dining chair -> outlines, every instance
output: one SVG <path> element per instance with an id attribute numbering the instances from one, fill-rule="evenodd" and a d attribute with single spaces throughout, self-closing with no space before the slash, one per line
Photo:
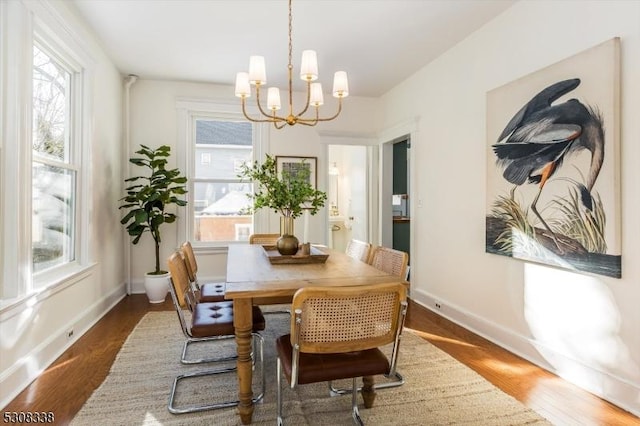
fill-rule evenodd
<path id="1" fill-rule="evenodd" d="M 342 287 L 304 287 L 295 293 L 292 303 L 292 315 L 290 333 L 279 337 L 276 341 L 277 357 L 277 423 L 282 426 L 282 405 L 281 376 L 284 375 L 292 389 L 299 385 L 352 378 L 352 418 L 356 424 L 362 425 L 357 403 L 358 388 L 355 380 L 359 377 L 379 375 L 393 375 L 396 368 L 401 335 L 407 308 L 406 287 L 400 281 L 382 284 Z M 389 358 L 378 348 L 391 343 L 393 347 Z M 374 391 L 370 386 L 368 392 Z"/>
<path id="2" fill-rule="evenodd" d="M 404 280 L 406 276 L 406 270 L 408 265 L 409 257 L 407 253 L 402 251 L 382 246 L 376 246 L 370 257 L 370 264 L 376 268 Z"/>
<path id="3" fill-rule="evenodd" d="M 351 239 L 348 243 L 344 253 L 355 259 L 362 261 L 366 263 L 369 258 L 372 245 L 369 243 L 354 239 Z"/>
<path id="4" fill-rule="evenodd" d="M 210 302 L 194 303 L 192 308 L 190 321 L 187 320 L 185 309 L 189 302 L 190 294 L 190 284 L 185 260 L 180 252 L 174 252 L 166 262 L 171 276 L 169 289 L 178 317 L 182 331 L 186 339 L 180 361 L 184 364 L 196 364 L 231 361 L 238 359 L 235 353 L 231 355 L 209 358 L 187 359 L 187 350 L 190 344 L 202 342 L 220 341 L 235 338 L 235 331 L 233 323 L 233 302 Z M 185 373 L 177 376 L 174 380 L 169 399 L 168 410 L 174 414 L 181 414 L 236 406 L 239 401 L 230 401 L 216 402 L 179 408 L 175 406 L 176 391 L 179 383 L 183 380 L 191 378 L 235 372 L 236 366 Z M 255 364 L 255 351 L 259 360 L 258 365 L 262 375 L 261 392 L 254 398 L 254 402 L 260 400 L 264 395 L 265 384 L 264 369 L 264 338 L 257 332 L 265 329 L 265 320 L 259 308 L 253 311 L 253 355 Z"/>
<path id="5" fill-rule="evenodd" d="M 408 253 L 382 246 L 376 246 L 372 245 L 370 251 L 367 263 L 391 275 L 407 281 L 409 267 L 408 264 Z M 402 386 L 405 382 L 404 378 L 400 372 L 394 371 L 391 380 L 374 384 L 375 389 L 381 389 Z M 335 388 L 329 380 L 329 391 L 331 396 L 341 395 L 351 393 L 351 389 Z M 409 290 L 407 287 L 407 295 Z"/>
<path id="6" fill-rule="evenodd" d="M 186 241 L 180 247 L 182 254 L 186 262 L 187 270 L 194 297 L 197 302 L 221 302 L 225 300 L 224 296 L 226 285 L 224 282 L 212 282 L 201 284 L 198 280 L 197 275 L 198 267 L 197 262 L 193 248 L 190 242 Z"/>
<path id="7" fill-rule="evenodd" d="M 276 245 L 277 240 L 280 236 L 280 234 L 252 234 L 249 238 L 249 243 L 251 244 L 272 245 Z"/>

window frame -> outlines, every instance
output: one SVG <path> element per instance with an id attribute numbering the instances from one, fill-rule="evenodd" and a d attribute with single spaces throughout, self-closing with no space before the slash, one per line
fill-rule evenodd
<path id="1" fill-rule="evenodd" d="M 32 46 L 36 47 L 55 61 L 69 73 L 69 100 L 67 98 L 68 130 L 64 159 L 57 159 L 40 155 L 32 151 L 31 165 L 38 164 L 56 167 L 74 173 L 73 189 L 73 200 L 71 234 L 72 232 L 72 258 L 62 264 L 36 272 L 34 271 L 33 256 L 31 256 L 31 273 L 33 277 L 33 284 L 34 288 L 48 285 L 52 276 L 60 276 L 60 271 L 64 271 L 77 269 L 79 265 L 79 249 L 80 245 L 78 227 L 80 215 L 79 198 L 80 181 L 82 168 L 80 162 L 82 150 L 82 117 L 80 113 L 82 109 L 82 66 L 60 51 L 60 47 L 51 44 L 51 40 L 46 40 L 37 29 L 34 33 Z M 31 181 L 31 192 L 33 196 L 34 183 Z M 33 226 L 33 209 L 31 215 L 31 223 Z M 33 254 L 33 242 L 30 249 Z M 33 146 L 33 138 L 31 138 L 31 146 Z M 32 80 L 33 78 L 33 65 L 32 67 Z M 31 112 L 34 106 L 32 102 Z"/>
<path id="2" fill-rule="evenodd" d="M 53 6 L 43 2 L 2 2 L 0 9 L 3 43 L 0 52 L 0 81 L 5 95 L 2 100 L 3 120 L 1 155 L 0 188 L 2 201 L 0 227 L 3 233 L 0 264 L 2 264 L 0 298 L 0 312 L 16 309 L 35 295 L 38 299 L 45 298 L 76 282 L 78 277 L 85 276 L 91 270 L 89 239 L 81 239 L 80 235 L 89 235 L 89 210 L 90 190 L 88 185 L 90 174 L 92 94 L 91 85 L 94 61 L 89 49 L 56 11 Z M 75 226 L 73 232 L 74 260 L 34 274 L 32 266 L 32 171 L 34 160 L 46 164 L 62 165 L 58 162 L 35 157 L 33 153 L 33 57 L 34 45 L 72 72 L 70 87 L 69 136 L 69 161 L 64 168 L 75 172 L 74 207 Z M 15 196 L 7 196 L 9 185 L 21 188 Z M 4 144 L 8 140 L 16 143 Z"/>
<path id="3" fill-rule="evenodd" d="M 203 179 L 195 179 L 194 171 L 196 146 L 195 135 L 195 124 L 198 119 L 208 119 L 222 121 L 247 121 L 241 113 L 237 104 L 225 101 L 205 99 L 179 98 L 176 103 L 178 114 L 178 145 L 177 158 L 179 165 L 184 171 L 188 179 L 187 183 L 189 192 L 187 196 L 188 202 L 184 214 L 180 214 L 178 218 L 178 241 L 190 241 L 194 249 L 210 249 L 216 251 L 226 251 L 229 245 L 240 243 L 233 241 L 194 241 L 194 215 L 195 209 L 193 195 L 194 182 L 199 182 Z M 266 151 L 268 152 L 269 138 L 268 127 L 261 123 L 252 123 L 253 133 L 253 159 L 263 159 Z M 267 228 L 267 212 L 259 211 L 253 214 L 254 233 L 258 233 Z"/>

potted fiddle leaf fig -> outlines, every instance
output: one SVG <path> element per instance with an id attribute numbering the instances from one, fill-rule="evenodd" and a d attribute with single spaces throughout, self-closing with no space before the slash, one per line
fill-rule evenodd
<path id="1" fill-rule="evenodd" d="M 165 300 L 169 286 L 169 273 L 160 267 L 160 245 L 162 241 L 161 232 L 164 224 L 173 223 L 177 218 L 176 214 L 168 209 L 172 206 L 185 206 L 187 201 L 178 197 L 187 193 L 186 186 L 187 178 L 181 175 L 180 170 L 176 168 L 170 169 L 166 168 L 170 154 L 170 147 L 166 145 L 153 149 L 145 145 L 140 145 L 140 149 L 134 153 L 139 156 L 130 158 L 129 162 L 141 168 L 145 173 L 125 179 L 129 185 L 126 189 L 127 195 L 119 200 L 122 204 L 118 207 L 128 213 L 121 219 L 121 224 L 125 225 L 128 233 L 132 238 L 132 243 L 137 245 L 145 233 L 149 233 L 154 241 L 155 268 L 145 275 L 145 288 L 151 303 L 159 303 Z"/>
<path id="2" fill-rule="evenodd" d="M 307 209 L 310 215 L 314 215 L 323 207 L 327 197 L 325 192 L 315 189 L 309 181 L 310 172 L 309 168 L 301 167 L 295 175 L 285 171 L 278 173 L 276 159 L 267 154 L 265 161 L 261 165 L 256 161 L 250 165 L 244 163 L 238 176 L 244 180 L 252 181 L 257 184 L 254 193 L 248 195 L 252 200 L 252 211 L 267 207 L 280 215 L 280 230 L 281 236 L 276 245 L 279 252 L 285 256 L 297 253 L 299 240 L 295 237 L 293 230 L 293 220 L 301 215 Z"/>

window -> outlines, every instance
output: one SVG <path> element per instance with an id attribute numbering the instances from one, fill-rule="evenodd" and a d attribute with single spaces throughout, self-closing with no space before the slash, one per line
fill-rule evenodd
<path id="1" fill-rule="evenodd" d="M 247 195 L 253 193 L 253 183 L 242 182 L 238 175 L 243 164 L 260 158 L 267 149 L 268 139 L 268 127 L 246 121 L 238 109 L 237 103 L 219 102 L 201 99 L 185 98 L 177 100 L 178 122 L 178 134 L 183 136 L 178 142 L 178 161 L 188 177 L 189 191 L 187 195 L 188 204 L 179 217 L 179 241 L 189 240 L 195 248 L 225 249 L 227 245 L 248 240 L 249 235 L 267 228 L 267 212 L 248 213 L 251 201 Z"/>
<path id="2" fill-rule="evenodd" d="M 205 118 L 194 118 L 195 136 L 195 157 L 203 159 L 209 157 L 209 163 L 202 161 L 196 163 L 193 169 L 191 197 L 199 202 L 194 203 L 194 226 L 193 241 L 202 242 L 220 242 L 248 240 L 246 232 L 237 232 L 239 226 L 251 230 L 253 223 L 253 218 L 249 212 L 250 202 L 248 195 L 252 193 L 252 184 L 248 182 L 241 182 L 238 176 L 242 164 L 253 161 L 253 127 L 250 122 L 220 120 Z"/>
<path id="3" fill-rule="evenodd" d="M 37 273 L 74 261 L 76 185 L 77 175 L 71 150 L 71 97 L 72 74 L 67 68 L 36 44 L 33 49 L 32 153 L 32 219 L 31 223 L 32 233 L 32 272 Z"/>
<path id="4" fill-rule="evenodd" d="M 19 306 L 34 294 L 44 298 L 52 294 L 49 289 L 74 282 L 73 278 L 87 272 L 90 257 L 88 240 L 78 238 L 88 232 L 89 169 L 91 124 L 90 119 L 91 80 L 87 66 L 94 62 L 87 45 L 81 43 L 73 30 L 64 24 L 54 8 L 46 2 L 0 2 L 0 37 L 3 41 L 0 51 L 0 66 L 3 94 L 0 100 L 3 120 L 0 127 L 2 146 L 0 161 L 0 232 L 3 236 L 0 264 L 0 308 Z"/>

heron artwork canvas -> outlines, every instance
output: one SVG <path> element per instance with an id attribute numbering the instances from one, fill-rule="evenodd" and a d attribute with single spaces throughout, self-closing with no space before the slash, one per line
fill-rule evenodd
<path id="1" fill-rule="evenodd" d="M 619 175 L 619 38 L 608 41 L 487 93 L 487 193 L 486 216 L 486 252 L 559 267 L 613 277 L 621 278 Z"/>

